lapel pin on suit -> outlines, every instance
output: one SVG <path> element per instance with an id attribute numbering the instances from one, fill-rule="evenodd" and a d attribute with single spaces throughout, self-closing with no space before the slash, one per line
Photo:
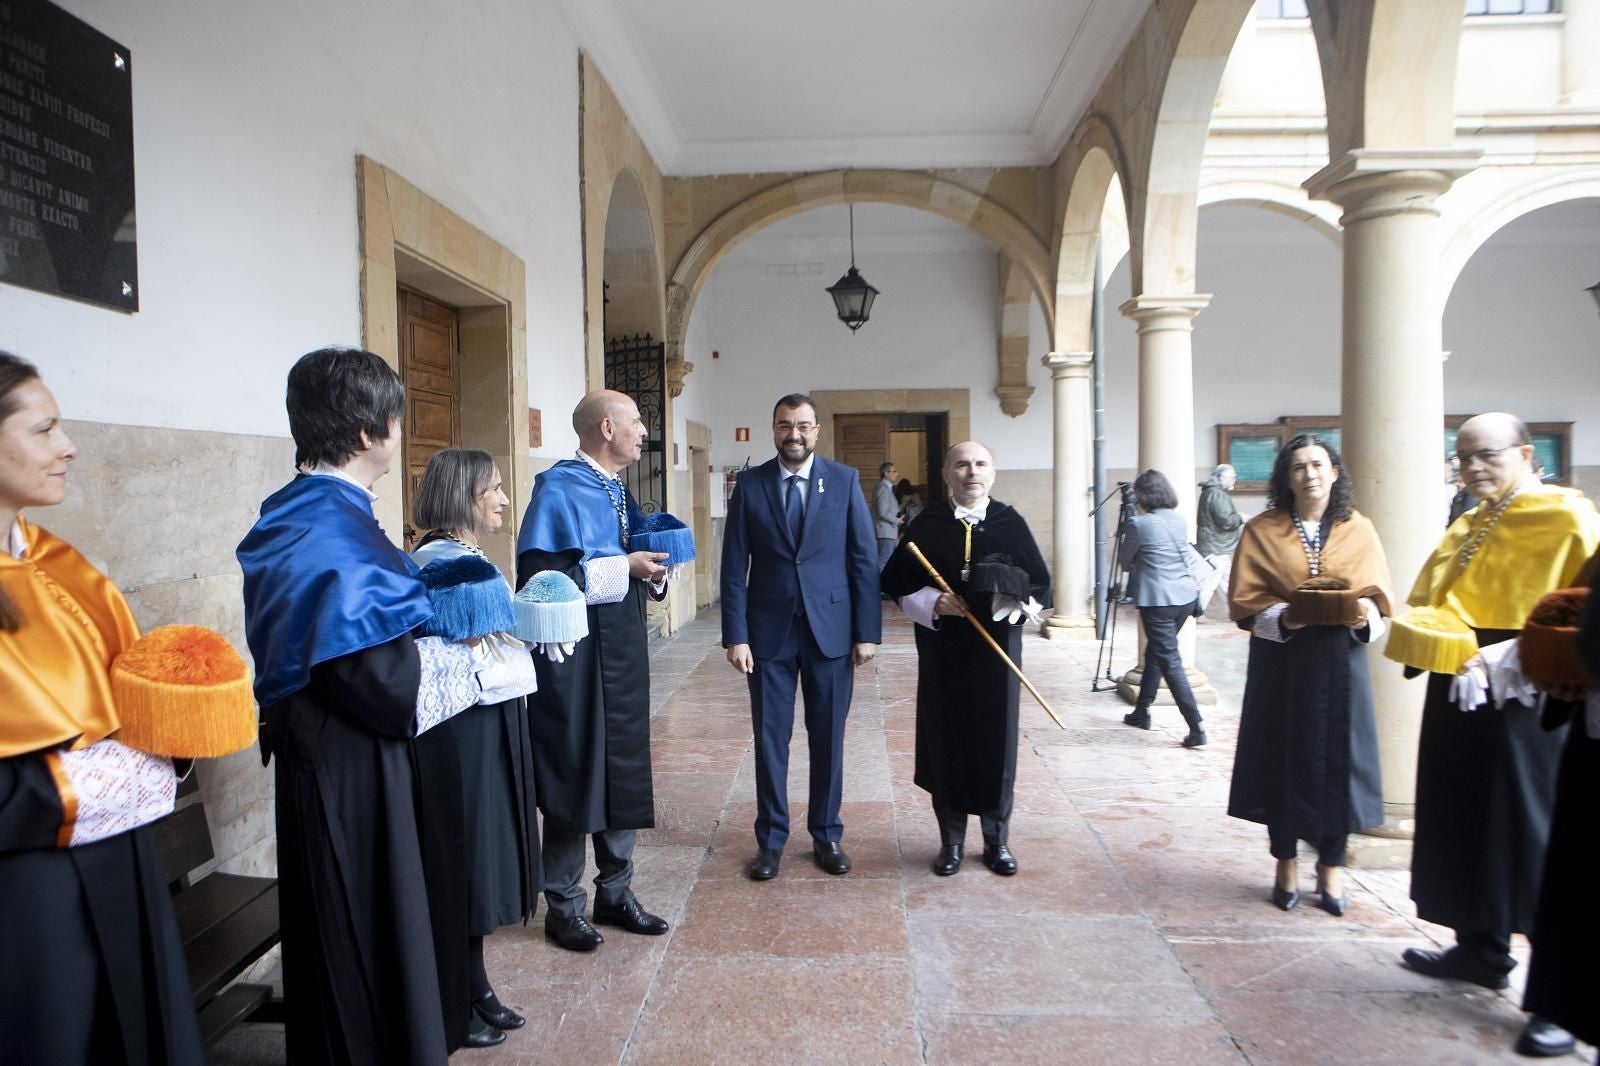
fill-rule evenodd
<path id="1" fill-rule="evenodd" d="M 817 482 L 817 490 L 820 496 L 825 490 L 825 483 L 823 478 L 819 475 Z"/>

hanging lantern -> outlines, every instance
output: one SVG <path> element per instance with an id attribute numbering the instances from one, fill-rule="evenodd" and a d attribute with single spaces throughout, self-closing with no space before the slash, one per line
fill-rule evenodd
<path id="1" fill-rule="evenodd" d="M 853 238 L 853 203 L 850 207 L 850 232 L 851 264 L 849 270 L 833 285 L 826 289 L 834 301 L 838 318 L 848 326 L 853 333 L 869 320 L 872 307 L 879 292 L 858 271 L 855 264 Z"/>

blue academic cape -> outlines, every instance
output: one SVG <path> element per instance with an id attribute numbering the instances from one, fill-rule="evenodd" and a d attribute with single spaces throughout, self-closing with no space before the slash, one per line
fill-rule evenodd
<path id="1" fill-rule="evenodd" d="M 258 703 L 265 707 L 304 688 L 314 665 L 388 642 L 414 629 L 433 614 L 426 591 L 413 561 L 389 540 L 374 517 L 369 499 L 358 486 L 337 477 L 301 474 L 261 504 L 261 516 L 235 552 L 244 574 L 245 629 L 256 672 L 254 687 Z"/>
<path id="2" fill-rule="evenodd" d="M 518 554 L 534 550 L 553 554 L 579 550 L 583 564 L 595 558 L 627 554 L 622 543 L 618 518 L 613 500 L 601 483 L 597 470 L 580 460 L 563 460 L 537 476 L 518 539 Z M 645 517 L 624 485 L 614 483 L 612 493 L 621 492 L 627 509 L 630 530 L 639 528 Z"/>

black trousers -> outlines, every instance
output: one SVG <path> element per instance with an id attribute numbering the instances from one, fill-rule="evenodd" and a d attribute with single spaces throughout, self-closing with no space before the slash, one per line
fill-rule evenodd
<path id="1" fill-rule="evenodd" d="M 1325 867 L 1343 867 L 1346 863 L 1347 832 L 1322 836 L 1310 841 L 1318 850 L 1318 861 Z M 1275 825 L 1269 822 L 1268 827 L 1271 855 L 1277 859 L 1291 859 L 1298 856 L 1298 840 L 1292 828 Z"/>
<path id="2" fill-rule="evenodd" d="M 968 819 L 967 812 L 943 804 L 936 795 L 932 800 L 932 806 L 940 827 L 941 843 L 946 846 L 964 844 Z M 996 847 L 1007 843 L 1009 819 L 1012 812 L 1014 798 L 1008 789 L 1000 809 L 978 815 L 986 847 Z"/>
<path id="3" fill-rule="evenodd" d="M 1142 606 L 1138 608 L 1146 639 L 1140 689 L 1134 711 L 1147 713 L 1157 695 L 1160 683 L 1164 679 L 1184 719 L 1193 730 L 1201 726 L 1201 717 L 1180 656 L 1177 641 L 1178 632 L 1193 614 L 1195 602 L 1189 604 L 1166 606 Z"/>
<path id="4" fill-rule="evenodd" d="M 1496 931 L 1457 929 L 1456 933 L 1457 945 L 1454 951 L 1460 952 L 1477 964 L 1508 975 L 1515 967 L 1515 961 L 1510 950 L 1510 938 L 1508 934 Z"/>

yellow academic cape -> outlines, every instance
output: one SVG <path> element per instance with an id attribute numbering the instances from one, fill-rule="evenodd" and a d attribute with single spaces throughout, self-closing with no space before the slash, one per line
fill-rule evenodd
<path id="1" fill-rule="evenodd" d="M 1539 485 L 1520 491 L 1462 572 L 1457 570 L 1460 549 L 1489 519 L 1489 508 L 1480 506 L 1461 515 L 1449 528 L 1419 575 L 1408 599 L 1410 605 L 1449 609 L 1474 629 L 1519 630 L 1536 602 L 1549 591 L 1571 586 L 1584 563 L 1600 544 L 1600 512 L 1580 491 L 1556 486 Z"/>
<path id="2" fill-rule="evenodd" d="M 16 632 L 0 632 L 0 759 L 70 743 L 75 748 L 88 746 L 117 730 L 119 721 L 112 697 L 109 672 L 112 661 L 139 636 L 137 625 L 119 589 L 70 545 L 45 530 L 19 519 L 27 549 L 21 560 L 0 549 L 0 584 L 24 620 Z"/>

